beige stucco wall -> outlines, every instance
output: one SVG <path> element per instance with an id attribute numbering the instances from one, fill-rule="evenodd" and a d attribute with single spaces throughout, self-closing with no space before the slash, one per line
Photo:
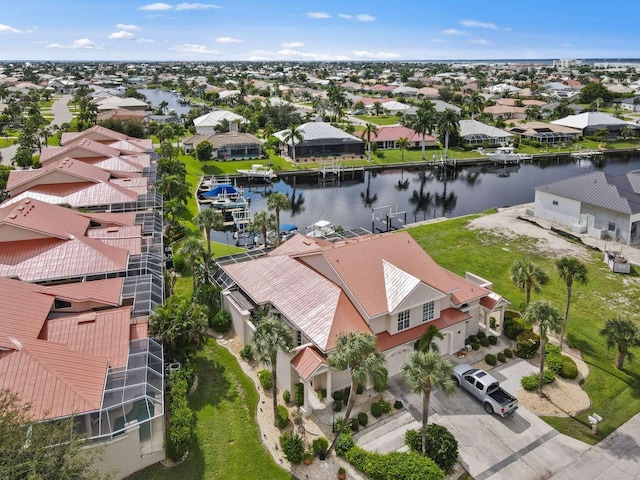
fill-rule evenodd
<path id="1" fill-rule="evenodd" d="M 246 345 L 251 343 L 254 329 L 249 320 L 250 318 L 250 314 L 247 310 L 242 310 L 238 304 L 229 296 L 229 292 L 222 292 L 222 308 L 230 312 L 232 320 L 232 327 L 236 335 L 239 339 L 242 345 Z"/>

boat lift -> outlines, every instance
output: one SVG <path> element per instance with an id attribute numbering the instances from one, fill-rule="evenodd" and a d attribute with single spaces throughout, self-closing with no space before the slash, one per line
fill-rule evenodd
<path id="1" fill-rule="evenodd" d="M 388 205 L 386 206 L 372 208 L 372 231 L 388 232 L 392 230 L 397 230 L 398 228 L 393 226 L 392 222 L 395 219 L 403 225 L 407 222 L 407 211 L 397 211 L 397 204 L 394 211 L 393 205 Z M 376 230 L 376 222 L 383 222 L 385 225 L 385 229 L 377 228 Z"/>

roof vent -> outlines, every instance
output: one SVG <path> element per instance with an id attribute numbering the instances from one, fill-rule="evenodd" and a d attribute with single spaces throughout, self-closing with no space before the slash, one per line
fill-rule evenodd
<path id="1" fill-rule="evenodd" d="M 118 232 L 119 229 L 116 227 L 110 227 L 109 229 L 108 227 L 106 231 L 109 233 L 113 233 Z"/>
<path id="2" fill-rule="evenodd" d="M 11 219 L 15 219 L 17 218 L 17 214 L 14 213 L 10 215 L 9 218 Z"/>
<path id="3" fill-rule="evenodd" d="M 31 201 L 32 200 L 28 199 L 24 201 L 24 205 L 25 203 L 26 205 L 30 204 Z"/>

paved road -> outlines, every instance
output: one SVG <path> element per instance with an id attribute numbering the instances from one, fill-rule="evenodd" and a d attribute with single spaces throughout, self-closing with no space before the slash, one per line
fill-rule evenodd
<path id="1" fill-rule="evenodd" d="M 68 110 L 68 103 L 71 99 L 71 95 L 64 95 L 53 103 L 51 111 L 53 115 L 52 125 L 60 125 L 63 123 L 70 123 L 73 117 L 72 113 Z M 2 155 L 2 159 L 1 164 L 10 165 L 18 146 L 15 144 L 11 146 L 0 150 L 0 154 Z"/>
<path id="2" fill-rule="evenodd" d="M 445 397 L 438 393 L 432 395 L 430 420 L 446 427 L 457 437 L 462 464 L 476 480 L 540 480 L 564 469 L 588 449 L 588 445 L 559 433 L 532 413 L 521 407 L 512 417 L 504 419 L 496 415 L 488 415 L 481 404 L 464 391 L 458 390 L 453 397 Z M 491 372 L 510 391 L 515 394 L 521 376 L 530 372 L 533 367 L 525 361 L 508 364 Z M 410 392 L 400 378 L 391 380 L 389 387 L 396 396 L 401 398 L 417 421 L 421 421 L 421 397 Z"/>

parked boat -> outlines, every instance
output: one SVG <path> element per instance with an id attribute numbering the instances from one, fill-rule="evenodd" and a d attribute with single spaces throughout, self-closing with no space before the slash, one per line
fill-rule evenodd
<path id="1" fill-rule="evenodd" d="M 212 186 L 209 190 L 199 193 L 200 198 L 199 199 L 200 203 L 210 204 L 212 208 L 221 210 L 242 209 L 246 208 L 249 204 L 249 200 L 244 197 L 242 188 L 236 187 L 230 184 L 218 184 Z"/>
<path id="2" fill-rule="evenodd" d="M 521 159 L 521 155 L 515 152 L 515 148 L 512 146 L 501 146 L 496 149 L 495 152 L 487 153 L 485 154 L 489 159 L 498 163 L 519 163 Z"/>
<path id="3" fill-rule="evenodd" d="M 250 179 L 255 178 L 261 178 L 267 181 L 271 180 L 276 176 L 273 170 L 269 167 L 259 164 L 253 164 L 251 169 L 237 169 L 237 172 L 243 176 Z"/>
<path id="4" fill-rule="evenodd" d="M 330 222 L 325 220 L 320 220 L 311 225 L 307 227 L 306 231 L 306 235 L 310 237 L 318 238 L 327 237 L 336 233 Z"/>

